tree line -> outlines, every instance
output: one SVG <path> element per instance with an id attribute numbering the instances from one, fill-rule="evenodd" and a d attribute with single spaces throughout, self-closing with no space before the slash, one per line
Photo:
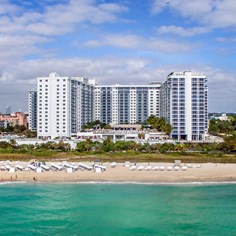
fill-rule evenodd
<path id="1" fill-rule="evenodd" d="M 226 134 L 234 134 L 236 131 L 236 115 L 230 115 L 232 116 L 228 116 L 228 120 L 211 119 L 209 123 L 209 127 L 208 132 L 211 134 L 217 135 Z"/>
<path id="2" fill-rule="evenodd" d="M 70 144 L 62 141 L 56 142 L 49 142 L 38 144 L 28 144 L 18 145 L 14 139 L 9 142 L 5 141 L 0 141 L 0 153 L 12 153 L 39 154 L 43 154 L 47 155 L 48 153 L 63 152 L 67 153 L 72 151 L 78 153 L 101 153 L 116 152 L 133 151 L 139 153 L 171 153 L 175 152 L 182 153 L 194 152 L 207 153 L 215 152 L 228 153 L 236 153 L 236 135 L 225 137 L 224 142 L 220 143 L 161 143 L 163 144 L 158 143 L 154 144 L 146 143 L 143 144 L 132 141 L 118 141 L 114 142 L 108 138 L 103 141 L 104 142 L 93 141 L 89 139 L 82 141 L 78 142 L 75 149 L 71 150 Z"/>
<path id="3" fill-rule="evenodd" d="M 17 125 L 12 126 L 8 124 L 6 128 L 2 127 L 0 129 L 0 134 L 10 133 L 18 135 L 21 135 L 27 138 L 32 138 L 37 137 L 37 132 L 28 130 L 24 125 L 20 125 L 16 124 Z"/>

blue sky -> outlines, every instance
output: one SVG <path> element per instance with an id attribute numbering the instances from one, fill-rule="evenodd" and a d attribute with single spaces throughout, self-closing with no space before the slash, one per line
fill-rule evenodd
<path id="1" fill-rule="evenodd" d="M 11 105 L 14 111 L 20 110 L 27 111 L 27 90 L 36 87 L 36 77 L 46 75 L 53 71 L 65 76 L 82 76 L 94 79 L 100 84 L 146 84 L 150 81 L 162 81 L 171 72 L 189 70 L 201 72 L 207 75 L 209 88 L 209 112 L 236 112 L 236 68 L 235 64 L 236 46 L 236 0 L 199 0 L 195 1 L 185 0 L 112 0 L 0 0 L 0 111 L 4 112 L 6 106 Z"/>

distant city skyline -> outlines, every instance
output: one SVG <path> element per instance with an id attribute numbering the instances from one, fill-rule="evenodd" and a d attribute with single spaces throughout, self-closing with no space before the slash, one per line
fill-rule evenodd
<path id="1" fill-rule="evenodd" d="M 203 73 L 208 77 L 209 99 L 209 112 L 236 112 L 236 69 L 235 64 L 236 42 L 235 28 L 236 24 L 236 0 L 200 0 L 196 1 L 182 0 L 171 0 L 167 1 L 157 0 L 139 0 L 135 1 L 127 0 L 47 0 L 43 1 L 1 0 L 0 7 L 0 101 L 0 112 L 4 113 L 7 106 L 11 105 L 11 111 L 27 111 L 28 90 L 36 88 L 36 77 L 46 76 L 51 72 L 56 72 L 62 76 L 82 76 L 96 80 L 99 85 L 124 84 L 146 84 L 152 81 L 162 81 L 170 72 L 190 70 Z"/>

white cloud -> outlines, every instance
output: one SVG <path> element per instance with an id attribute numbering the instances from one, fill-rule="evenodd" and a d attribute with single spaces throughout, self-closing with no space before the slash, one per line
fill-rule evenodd
<path id="1" fill-rule="evenodd" d="M 222 42 L 236 42 L 236 37 L 230 38 L 222 37 L 218 37 L 217 36 L 216 41 L 224 43 Z"/>
<path id="2" fill-rule="evenodd" d="M 96 4 L 96 1 L 86 0 L 81 0 L 79 1 L 75 0 L 71 0 L 66 4 L 60 4 L 52 6 L 46 6 L 44 12 L 40 14 L 36 12 L 32 12 L 26 13 L 19 17 L 13 18 L 14 22 L 23 23 L 26 28 L 26 31 L 44 35 L 56 35 L 66 33 L 74 30 L 76 25 L 80 23 L 84 23 L 88 22 L 94 24 L 100 24 L 106 22 L 110 23 L 119 20 L 117 16 L 121 13 L 127 12 L 128 10 L 126 7 L 118 4 L 110 3 Z"/>
<path id="3" fill-rule="evenodd" d="M 27 108 L 27 91 L 31 88 L 36 88 L 36 77 L 48 75 L 50 72 L 55 71 L 63 76 L 82 76 L 94 79 L 100 84 L 146 84 L 151 81 L 163 81 L 168 74 L 173 71 L 183 71 L 187 69 L 189 70 L 201 72 L 207 75 L 209 88 L 209 111 L 233 111 L 231 110 L 235 105 L 236 96 L 235 79 L 235 73 L 214 68 L 204 65 L 187 65 L 189 66 L 178 64 L 162 65 L 155 62 L 143 58 L 127 57 L 118 58 L 116 57 L 109 57 L 105 58 L 94 59 L 82 58 L 60 59 L 51 59 L 24 61 L 8 68 L 9 69 L 0 68 L 1 91 L 0 98 L 2 101 L 8 96 L 8 103 L 13 104 L 16 108 L 20 107 L 25 111 Z M 20 104 L 25 104 L 23 108 Z"/>
<path id="4" fill-rule="evenodd" d="M 173 34 L 185 37 L 187 37 L 199 35 L 209 32 L 209 29 L 202 27 L 185 28 L 173 25 L 169 26 L 161 26 L 161 27 L 156 29 L 156 31 L 160 34 Z"/>
<path id="5" fill-rule="evenodd" d="M 8 0 L 1 0 L 0 9 L 0 48 L 1 52 L 0 57 L 0 65 L 4 65 L 8 63 L 12 63 L 29 55 L 40 56 L 40 54 L 45 53 L 44 57 L 52 52 L 44 50 L 41 44 L 55 40 L 54 36 L 62 35 L 71 32 L 78 30 L 78 26 L 84 23 L 98 24 L 103 23 L 110 23 L 119 20 L 118 15 L 129 10 L 123 5 L 112 3 L 105 3 L 99 4 L 98 1 L 92 0 L 69 0 L 66 2 L 57 1 L 51 2 L 55 5 L 43 5 L 43 8 L 41 12 L 37 12 L 37 10 L 30 10 L 15 5 Z"/>
<path id="6" fill-rule="evenodd" d="M 236 26 L 236 1 L 234 0 L 226 0 L 218 1 L 220 0 L 216 1 L 215 2 L 215 8 L 209 13 L 211 14 L 206 14 L 203 18 L 203 23 L 213 28 L 224 28 L 231 27 L 235 28 Z"/>
<path id="7" fill-rule="evenodd" d="M 11 15 L 16 13 L 21 9 L 17 6 L 12 4 L 10 4 L 8 0 L 1 0 L 0 9 L 0 15 L 4 15 L 6 14 Z"/>
<path id="8" fill-rule="evenodd" d="M 89 47 L 110 46 L 128 49 L 132 49 L 140 51 L 154 51 L 164 53 L 165 53 L 188 52 L 192 50 L 194 46 L 189 44 L 190 43 L 183 42 L 179 42 L 172 40 L 165 40 L 157 38 L 145 38 L 137 35 L 129 34 L 111 34 L 103 36 L 101 40 L 90 40 L 85 43 L 85 46 Z"/>
<path id="9" fill-rule="evenodd" d="M 203 26 L 211 29 L 220 28 L 236 27 L 236 0 L 199 0 L 195 1 L 185 0 L 171 0 L 167 1 L 163 0 L 153 0 L 151 11 L 153 14 L 157 14 L 161 12 L 166 9 L 170 10 L 174 14 L 180 15 L 184 18 L 187 18 Z"/>
<path id="10" fill-rule="evenodd" d="M 159 13 L 165 9 L 169 9 L 174 12 L 172 13 L 177 13 L 185 17 L 196 18 L 201 18 L 198 16 L 201 16 L 211 11 L 214 5 L 214 2 L 218 0 L 199 0 L 195 1 L 185 0 L 167 0 L 169 1 L 163 0 L 153 0 L 151 11 L 154 14 Z"/>

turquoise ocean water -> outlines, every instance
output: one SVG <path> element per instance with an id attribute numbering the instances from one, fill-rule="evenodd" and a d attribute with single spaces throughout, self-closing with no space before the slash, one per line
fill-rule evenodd
<path id="1" fill-rule="evenodd" d="M 21 184 L 4 184 L 0 185 L 0 235 L 118 235 L 210 235 L 219 236 L 236 235 L 236 184 L 212 185 L 156 185 L 134 184 L 31 184 L 25 183 Z"/>

